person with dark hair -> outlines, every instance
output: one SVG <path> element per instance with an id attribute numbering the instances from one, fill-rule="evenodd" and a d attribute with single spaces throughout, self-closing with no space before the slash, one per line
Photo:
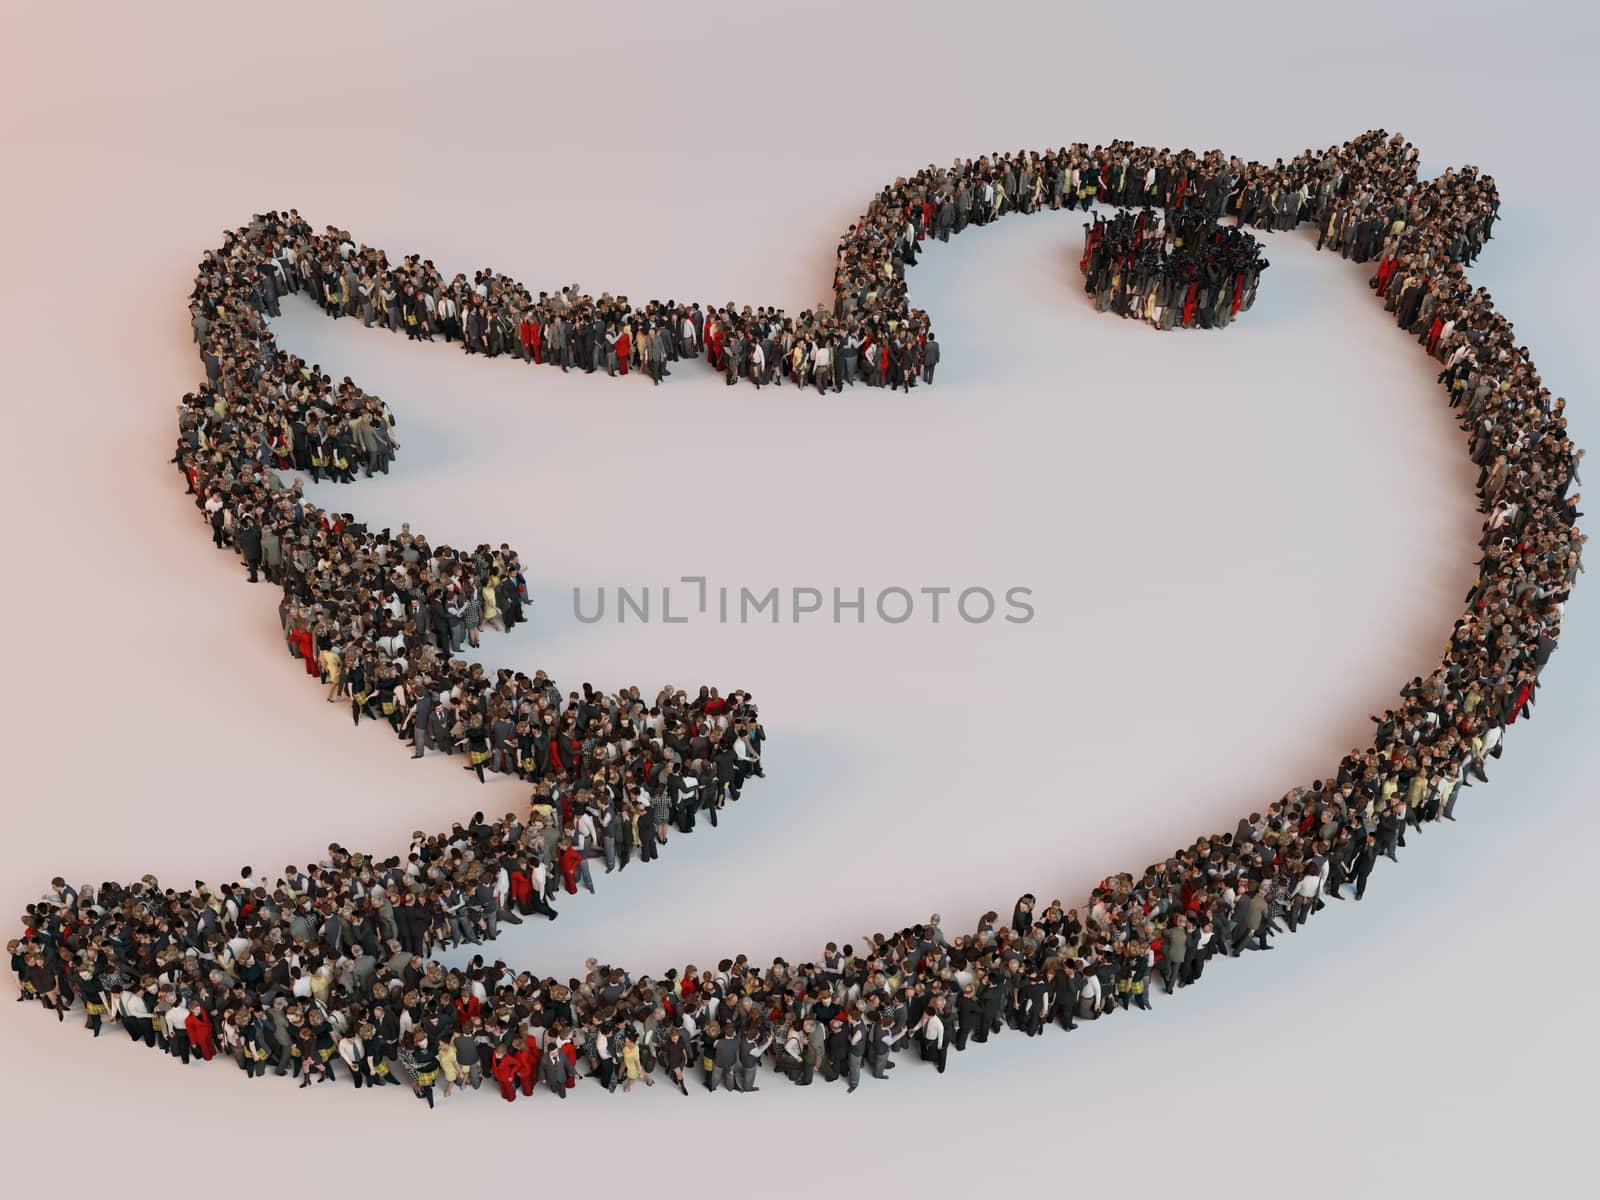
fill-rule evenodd
<path id="1" fill-rule="evenodd" d="M 1352 861 L 1351 874 L 1355 884 L 1355 899 L 1360 901 L 1364 896 L 1368 880 L 1376 862 L 1377 854 L 1375 839 L 1371 833 L 1363 832 L 1357 842 L 1354 856 Z"/>
<path id="2" fill-rule="evenodd" d="M 568 1091 L 576 1082 L 576 1074 L 569 1060 L 562 1051 L 559 1045 L 552 1043 L 545 1054 L 540 1058 L 539 1075 L 541 1080 L 558 1098 L 565 1099 Z"/>
<path id="3" fill-rule="evenodd" d="M 413 1089 L 417 1096 L 425 1100 L 431 1110 L 435 1106 L 433 1090 L 441 1070 L 441 1065 L 434 1046 L 425 1032 L 418 1030 L 412 1037 L 411 1061 L 415 1072 Z"/>

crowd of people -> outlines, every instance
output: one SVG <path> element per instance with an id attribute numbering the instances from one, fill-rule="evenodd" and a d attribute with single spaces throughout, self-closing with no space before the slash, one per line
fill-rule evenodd
<path id="1" fill-rule="evenodd" d="M 1165 215 L 1148 208 L 1134 212 L 1120 211 L 1108 219 L 1098 215 L 1085 228 L 1085 247 L 1079 265 L 1085 276 L 1085 291 L 1094 298 L 1096 310 L 1147 321 L 1158 328 L 1223 328 L 1254 303 L 1261 273 L 1268 265 L 1255 238 L 1241 226 L 1221 226 L 1210 214 L 1192 210 L 1176 210 Z"/>
<path id="2" fill-rule="evenodd" d="M 295 214 L 259 216 L 204 259 L 191 304 L 208 379 L 185 403 L 177 460 L 218 542 L 282 588 L 286 643 L 353 718 L 383 720 L 418 753 L 464 749 L 468 768 L 519 776 L 532 807 L 415 837 L 406 855 L 381 858 L 332 845 L 320 862 L 214 885 L 52 883 L 10 946 L 20 997 L 191 1061 L 228 1061 L 247 1076 L 408 1086 L 431 1107 L 436 1089 L 492 1087 L 506 1100 L 585 1086 L 753 1091 L 774 1074 L 796 1083 L 886 1077 L 906 1049 L 943 1071 L 949 1054 L 1009 1029 L 1027 1037 L 1103 1019 L 1198 982 L 1215 959 L 1264 950 L 1335 902 L 1363 899 L 1376 864 L 1450 819 L 1515 722 L 1529 714 L 1581 564 L 1577 451 L 1563 414 L 1511 327 L 1463 271 L 1491 234 L 1498 204 L 1492 179 L 1470 168 L 1421 181 L 1411 145 L 1381 132 L 1274 164 L 1124 145 L 993 156 L 926 170 L 884 188 L 839 245 L 833 311 L 681 306 L 527 290 L 487 271 L 446 283 L 425 259 L 389 260 L 332 229 L 318 235 Z M 552 900 L 592 883 L 590 863 L 621 870 L 729 801 L 761 766 L 762 723 L 744 692 L 561 691 L 541 673 L 489 672 L 451 657 L 482 627 L 515 624 L 527 602 L 521 562 L 508 547 L 455 550 L 312 508 L 281 472 L 384 470 L 397 447 L 383 402 L 277 348 L 266 322 L 282 292 L 306 287 L 330 310 L 422 336 L 461 337 L 468 352 L 524 353 L 531 362 L 666 375 L 666 363 L 704 357 L 732 381 L 910 385 L 914 366 L 930 369 L 928 317 L 907 303 L 903 271 L 927 242 L 1001 215 L 1098 202 L 1282 231 L 1312 221 L 1323 245 L 1376 265 L 1372 283 L 1385 306 L 1433 359 L 1479 467 L 1484 529 L 1482 568 L 1437 668 L 1410 681 L 1376 722 L 1372 745 L 1351 750 L 1328 775 L 1134 873 L 1107 876 L 1079 906 L 1023 894 L 1010 910 L 949 930 L 939 916 L 764 966 L 740 954 L 647 976 L 593 961 L 566 981 L 513 969 L 480 953 L 455 970 L 427 958 L 440 945 L 492 940 L 501 923 L 554 914 Z"/>

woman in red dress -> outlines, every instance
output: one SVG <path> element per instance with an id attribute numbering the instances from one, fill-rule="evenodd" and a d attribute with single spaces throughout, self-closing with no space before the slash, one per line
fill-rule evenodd
<path id="1" fill-rule="evenodd" d="M 620 327 L 615 344 L 615 351 L 617 362 L 618 374 L 627 376 L 631 349 L 631 340 L 629 327 L 625 323 Z"/>
<path id="2" fill-rule="evenodd" d="M 539 1054 L 536 1046 L 532 1041 L 518 1037 L 513 1043 L 517 1065 L 516 1071 L 521 1080 L 523 1095 L 531 1097 L 538 1077 L 538 1062 Z"/>
<path id="3" fill-rule="evenodd" d="M 210 1016 L 199 1003 L 195 1002 L 190 1007 L 190 1012 L 184 1023 L 186 1032 L 190 1045 L 204 1061 L 210 1061 L 216 1054 L 213 1025 Z"/>
<path id="4" fill-rule="evenodd" d="M 723 370 L 723 362 L 722 355 L 724 335 L 720 320 L 708 325 L 706 333 L 706 340 L 709 357 L 713 368 L 718 371 Z"/>
<path id="5" fill-rule="evenodd" d="M 1381 297 L 1387 297 L 1388 285 L 1395 271 L 1397 263 L 1393 256 L 1382 259 L 1376 274 L 1376 286 L 1377 294 Z"/>
<path id="6" fill-rule="evenodd" d="M 526 1080 L 522 1058 L 518 1052 L 507 1050 L 503 1047 L 497 1047 L 492 1055 L 490 1073 L 499 1085 L 502 1098 L 508 1102 L 514 1102 L 516 1097 L 516 1086 L 519 1080 Z"/>
<path id="7" fill-rule="evenodd" d="M 310 631 L 305 629 L 296 629 L 289 636 L 289 640 L 304 660 L 306 671 L 311 676 L 320 678 L 320 672 L 318 667 L 312 635 Z"/>
<path id="8" fill-rule="evenodd" d="M 577 868 L 582 859 L 582 853 L 569 843 L 561 853 L 558 861 L 564 888 L 568 894 L 575 895 L 578 889 L 576 875 Z"/>
<path id="9" fill-rule="evenodd" d="M 526 354 L 531 356 L 533 362 L 537 365 L 542 365 L 542 328 L 529 312 L 520 322 L 519 335 Z"/>

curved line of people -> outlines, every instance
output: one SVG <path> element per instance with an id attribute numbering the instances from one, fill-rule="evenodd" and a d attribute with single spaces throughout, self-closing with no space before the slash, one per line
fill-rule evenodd
<path id="1" fill-rule="evenodd" d="M 947 938 L 939 917 L 763 967 L 741 955 L 651 976 L 593 962 L 564 983 L 478 956 L 458 969 L 425 959 L 438 936 L 492 938 L 500 921 L 539 913 L 595 795 L 611 795 L 644 745 L 655 816 L 681 760 L 698 752 L 701 787 L 732 784 L 705 756 L 733 730 L 736 773 L 759 772 L 759 722 L 746 696 L 662 692 L 648 712 L 634 692 L 559 694 L 542 679 L 466 666 L 448 657 L 456 620 L 431 608 L 433 588 L 462 591 L 519 571 L 510 551 L 437 552 L 407 532 L 375 539 L 303 503 L 274 471 L 307 460 L 296 422 L 390 422 L 380 401 L 278 349 L 266 324 L 281 263 L 379 261 L 333 230 L 317 236 L 297 216 L 257 218 L 203 262 L 193 305 L 209 379 L 185 406 L 177 461 L 202 507 L 223 496 L 222 543 L 262 566 L 250 528 L 277 522 L 286 606 L 334 622 L 339 632 L 306 666 L 330 682 L 352 657 L 373 656 L 379 709 L 397 735 L 420 727 L 410 682 L 424 661 L 449 685 L 435 694 L 482 724 L 503 705 L 541 714 L 533 753 L 495 761 L 537 779 L 532 810 L 415 839 L 407 856 L 380 860 L 333 845 L 324 860 L 277 877 L 173 888 L 152 879 L 76 889 L 57 877 L 9 946 L 21 994 L 64 1016 L 80 1007 L 95 1034 L 112 1020 L 134 1039 L 204 1060 L 224 1055 L 246 1074 L 331 1079 L 342 1063 L 355 1087 L 400 1081 L 431 1105 L 436 1082 L 477 1087 L 490 1078 L 507 1101 L 542 1086 L 563 1098 L 583 1071 L 608 1089 L 657 1080 L 753 1091 L 765 1061 L 797 1083 L 886 1074 L 907 1047 L 942 1071 L 949 1052 L 1009 1028 L 1031 1036 L 1149 1004 L 1156 979 L 1170 992 L 1200 980 L 1208 960 L 1264 949 L 1336 901 L 1363 898 L 1376 863 L 1453 819 L 1460 796 L 1501 752 L 1506 729 L 1529 714 L 1581 564 L 1577 451 L 1566 434 L 1565 402 L 1544 386 L 1525 346 L 1463 270 L 1491 234 L 1498 203 L 1492 180 L 1470 168 L 1419 181 L 1414 147 L 1380 132 L 1270 166 L 1207 154 L 1112 146 L 1042 155 L 998 155 L 926 170 L 883 189 L 839 246 L 834 312 L 809 321 L 922 339 L 927 317 L 905 303 L 903 272 L 920 244 L 998 215 L 1095 200 L 1219 214 L 1231 204 L 1243 226 L 1280 229 L 1315 221 L 1320 245 L 1377 265 L 1371 283 L 1388 311 L 1433 359 L 1477 465 L 1484 524 L 1481 570 L 1436 669 L 1409 681 L 1393 708 L 1374 716 L 1373 744 L 1350 751 L 1329 775 L 1137 872 L 1106 877 L 1078 908 L 1021 898 L 1005 923 L 989 912 L 972 931 Z M 728 307 L 708 316 L 733 331 L 789 322 L 778 310 Z M 565 305 L 622 318 L 625 304 L 572 296 Z M 508 280 L 482 274 L 480 301 L 517 296 Z M 346 463 L 383 464 L 358 435 L 347 442 Z M 402 273 L 428 280 L 431 266 L 409 257 Z M 468 751 L 493 758 L 496 742 L 480 734 Z"/>

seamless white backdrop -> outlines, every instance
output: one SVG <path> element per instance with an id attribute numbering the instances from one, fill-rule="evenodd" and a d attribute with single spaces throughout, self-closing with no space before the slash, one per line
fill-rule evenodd
<path id="1" fill-rule="evenodd" d="M 591 954 L 651 971 L 731 953 L 796 956 L 939 910 L 951 929 L 1030 890 L 1076 903 L 1109 870 L 1134 869 L 1329 769 L 1407 677 L 1431 666 L 1473 573 L 1472 469 L 1423 359 L 1371 300 L 1364 271 L 1277 235 L 1258 307 L 1226 334 L 1161 336 L 1086 308 L 1076 276 L 1081 218 L 1049 215 L 970 233 L 928 254 L 912 280 L 946 347 L 937 387 L 904 397 L 728 390 L 690 365 L 660 389 L 483 362 L 286 307 L 282 341 L 389 399 L 405 446 L 391 477 L 318 494 L 382 524 L 408 520 L 437 540 L 517 544 L 534 565 L 535 622 L 509 638 L 485 635 L 485 661 L 603 685 L 714 682 L 754 690 L 772 733 L 770 773 L 724 823 L 496 944 L 505 959 L 565 973 Z M 209 878 L 311 858 L 330 838 L 389 852 L 413 829 L 521 803 L 516 786 L 472 787 L 442 758 L 416 763 L 321 704 L 273 635 L 273 600 L 212 551 L 169 467 L 173 402 L 199 375 L 183 308 L 194 262 L 223 228 L 276 205 L 453 270 L 492 264 L 533 284 L 802 307 L 825 294 L 835 239 L 884 180 L 960 153 L 1118 137 L 1276 157 L 1383 125 L 1413 137 L 1430 172 L 1471 160 L 1501 180 L 1504 221 L 1475 271 L 1519 327 L 1585 443 L 1595 442 L 1580 312 L 1595 239 L 1580 227 L 1593 168 L 1556 169 L 1591 109 L 1574 14 L 1374 10 L 1306 36 L 1278 5 L 1143 16 L 933 3 L 914 14 L 859 5 L 623 7 L 589 17 L 513 6 L 275 6 L 270 13 L 173 4 L 138 16 L 65 5 L 16 15 L 5 77 L 14 285 L 6 289 L 14 562 L 4 902 L 16 910 L 51 876 Z M 508 1140 L 502 1178 L 698 1187 L 734 1172 L 787 1194 L 843 1180 L 943 1194 L 1027 1179 L 1079 1187 L 1152 1177 L 1206 1195 L 1265 1180 L 1305 1193 L 1445 1187 L 1469 1195 L 1578 1181 L 1592 964 L 1583 956 L 1584 851 L 1593 841 L 1595 603 L 1580 589 L 1536 715 L 1452 825 L 1274 954 L 1224 966 L 1183 998 L 1064 1039 L 1002 1039 L 937 1079 L 909 1062 L 889 1085 L 708 1098 L 454 1099 L 431 1117 L 406 1098 L 250 1084 L 219 1068 L 190 1071 L 8 1006 L 0 1038 L 18 1088 L 6 1100 L 14 1176 L 42 1188 L 90 1125 L 111 1155 L 145 1154 L 145 1115 L 163 1114 L 196 1166 L 217 1168 L 240 1154 L 228 1136 L 314 1110 L 346 1136 L 294 1140 L 294 1160 L 337 1183 L 362 1177 L 350 1147 L 457 1146 Z M 688 573 L 735 587 L 1031 586 L 1038 615 L 1030 625 L 582 625 L 571 617 L 571 588 L 663 586 Z M 918 1168 L 916 1152 L 948 1148 L 958 1168 Z M 268 1174 L 236 1186 L 262 1195 L 288 1180 Z M 619 1136 L 638 1154 L 613 1168 Z"/>

